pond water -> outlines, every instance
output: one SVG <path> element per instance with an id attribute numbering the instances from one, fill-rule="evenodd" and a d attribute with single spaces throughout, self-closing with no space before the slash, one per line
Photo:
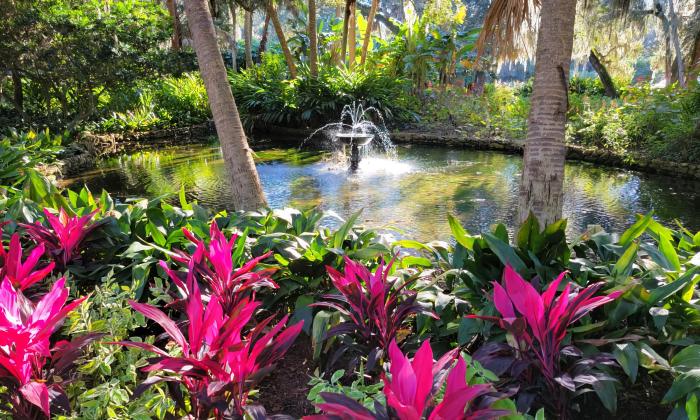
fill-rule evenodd
<path id="1" fill-rule="evenodd" d="M 346 168 L 322 153 L 275 147 L 257 151 L 257 166 L 269 204 L 273 208 L 319 206 L 345 217 L 363 208 L 361 223 L 366 226 L 398 229 L 398 235 L 420 240 L 447 239 L 450 235 L 446 215 L 454 213 L 471 232 L 480 232 L 493 223 L 501 221 L 513 226 L 516 213 L 518 184 L 521 168 L 521 157 L 490 152 L 428 146 L 397 147 L 398 160 L 370 157 L 364 159 L 357 174 L 349 177 Z M 645 174 L 572 162 L 567 164 L 564 209 L 571 233 L 580 232 L 591 224 L 599 224 L 608 230 L 620 231 L 633 222 L 635 215 L 654 209 L 658 219 L 671 224 L 676 218 L 691 230 L 700 230 L 700 182 Z M 219 147 L 215 145 L 197 145 L 127 155 L 103 162 L 99 168 L 67 182 L 76 186 L 85 183 L 94 192 L 105 189 L 117 198 L 153 197 L 169 194 L 176 196 L 182 184 L 189 198 L 214 209 L 231 209 L 230 193 Z"/>

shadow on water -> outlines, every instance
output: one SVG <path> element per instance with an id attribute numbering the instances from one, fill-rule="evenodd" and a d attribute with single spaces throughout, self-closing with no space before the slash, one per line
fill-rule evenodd
<path id="1" fill-rule="evenodd" d="M 421 240 L 446 239 L 450 236 L 445 214 L 455 213 L 470 231 L 479 232 L 498 220 L 513 225 L 516 214 L 517 197 L 521 166 L 521 157 L 490 152 L 434 147 L 397 147 L 398 160 L 370 156 L 362 160 L 359 172 L 349 177 L 347 167 L 332 160 L 323 152 L 275 147 L 256 151 L 257 167 L 271 208 L 293 207 L 304 208 L 319 206 L 346 216 L 364 207 L 362 224 L 375 227 L 398 227 L 408 236 Z M 634 215 L 654 209 L 658 218 L 668 223 L 677 218 L 691 229 L 700 230 L 700 182 L 638 173 L 578 163 L 567 163 L 564 214 L 569 220 L 570 232 L 582 231 L 588 224 L 601 224 L 605 229 L 619 231 L 634 221 Z M 189 198 L 216 209 L 230 209 L 231 200 L 223 161 L 218 146 L 191 146 L 127 155 L 105 161 L 99 168 L 67 182 L 76 186 L 85 183 L 93 192 L 105 189 L 120 199 L 176 194 L 183 185 Z"/>

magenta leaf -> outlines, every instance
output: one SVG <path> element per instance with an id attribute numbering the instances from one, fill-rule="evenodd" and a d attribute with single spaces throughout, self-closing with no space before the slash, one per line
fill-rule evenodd
<path id="1" fill-rule="evenodd" d="M 25 384 L 19 390 L 25 400 L 40 408 L 47 417 L 50 417 L 50 404 L 49 391 L 45 383 L 32 381 Z"/>

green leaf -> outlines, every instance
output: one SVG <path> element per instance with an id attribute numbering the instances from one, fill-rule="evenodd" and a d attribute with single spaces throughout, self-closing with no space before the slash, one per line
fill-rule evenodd
<path id="1" fill-rule="evenodd" d="M 663 235 L 659 237 L 659 249 L 662 254 L 665 258 L 668 263 L 667 269 L 674 271 L 680 271 L 681 267 L 679 258 L 677 253 L 671 242 L 667 236 Z"/>
<path id="2" fill-rule="evenodd" d="M 486 232 L 482 235 L 491 249 L 498 257 L 504 265 L 509 265 L 518 272 L 523 273 L 525 272 L 527 268 L 525 264 L 515 252 L 515 250 L 508 244 L 502 241 L 491 233 Z"/>
<path id="3" fill-rule="evenodd" d="M 693 369 L 700 368 L 700 345 L 695 344 L 684 348 L 671 359 L 671 365 L 676 371 L 683 372 L 687 372 Z"/>
<path id="4" fill-rule="evenodd" d="M 330 323 L 332 313 L 325 311 L 319 311 L 314 318 L 313 322 L 311 335 L 313 352 L 313 359 L 317 360 L 320 356 L 322 348 L 323 339 L 327 329 Z"/>
<path id="5" fill-rule="evenodd" d="M 675 379 L 671 387 L 662 399 L 662 403 L 671 403 L 685 396 L 696 389 L 700 388 L 700 368 L 696 368 L 683 373 Z"/>
<path id="6" fill-rule="evenodd" d="M 652 219 L 653 211 L 640 218 L 627 230 L 621 236 L 619 241 L 619 245 L 623 247 L 627 247 L 632 241 L 644 233 Z"/>
<path id="7" fill-rule="evenodd" d="M 359 211 L 350 216 L 348 220 L 335 232 L 333 239 L 333 247 L 337 249 L 342 249 L 343 243 L 362 212 L 360 209 Z"/>
<path id="8" fill-rule="evenodd" d="M 302 295 L 297 298 L 295 302 L 294 311 L 290 321 L 288 325 L 293 325 L 300 321 L 304 321 L 303 329 L 308 335 L 311 331 L 313 318 L 313 309 L 308 305 L 314 303 L 314 297 L 310 295 Z"/>
<path id="9" fill-rule="evenodd" d="M 628 276 L 631 270 L 632 265 L 636 258 L 639 245 L 635 243 L 631 243 L 620 258 L 615 264 L 612 271 L 612 274 L 615 279 L 620 279 Z"/>
<path id="10" fill-rule="evenodd" d="M 460 244 L 467 249 L 473 249 L 474 239 L 462 226 L 456 218 L 452 214 L 447 214 L 448 222 L 453 235 L 456 241 Z"/>
<path id="11" fill-rule="evenodd" d="M 636 382 L 636 379 L 638 371 L 639 361 L 637 348 L 632 343 L 625 343 L 623 344 L 615 344 L 613 352 L 616 359 L 625 372 L 630 378 L 633 383 Z"/>
<path id="12" fill-rule="evenodd" d="M 697 266 L 690 269 L 680 277 L 674 281 L 663 286 L 657 288 L 651 291 L 647 304 L 654 305 L 665 300 L 672 295 L 681 290 L 688 284 L 693 281 L 695 274 L 698 270 Z"/>
<path id="13" fill-rule="evenodd" d="M 593 387 L 600 400 L 606 409 L 612 413 L 615 413 L 617 409 L 617 397 L 615 385 L 614 381 L 597 381 L 593 383 Z"/>

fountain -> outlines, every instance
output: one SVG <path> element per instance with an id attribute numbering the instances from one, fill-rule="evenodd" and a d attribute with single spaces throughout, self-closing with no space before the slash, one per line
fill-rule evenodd
<path id="1" fill-rule="evenodd" d="M 395 146 L 390 141 L 381 113 L 374 107 L 365 108 L 360 104 L 354 103 L 343 107 L 339 122 L 327 124 L 316 130 L 302 142 L 302 146 L 319 132 L 326 132 L 335 144 L 342 146 L 343 156 L 347 156 L 346 148 L 350 148 L 349 159 L 349 171 L 354 172 L 358 170 L 361 158 L 367 151 L 374 139 L 378 139 L 377 143 L 383 148 L 384 152 L 392 158 L 396 156 Z M 372 112 L 379 125 L 375 124 L 370 118 Z"/>

